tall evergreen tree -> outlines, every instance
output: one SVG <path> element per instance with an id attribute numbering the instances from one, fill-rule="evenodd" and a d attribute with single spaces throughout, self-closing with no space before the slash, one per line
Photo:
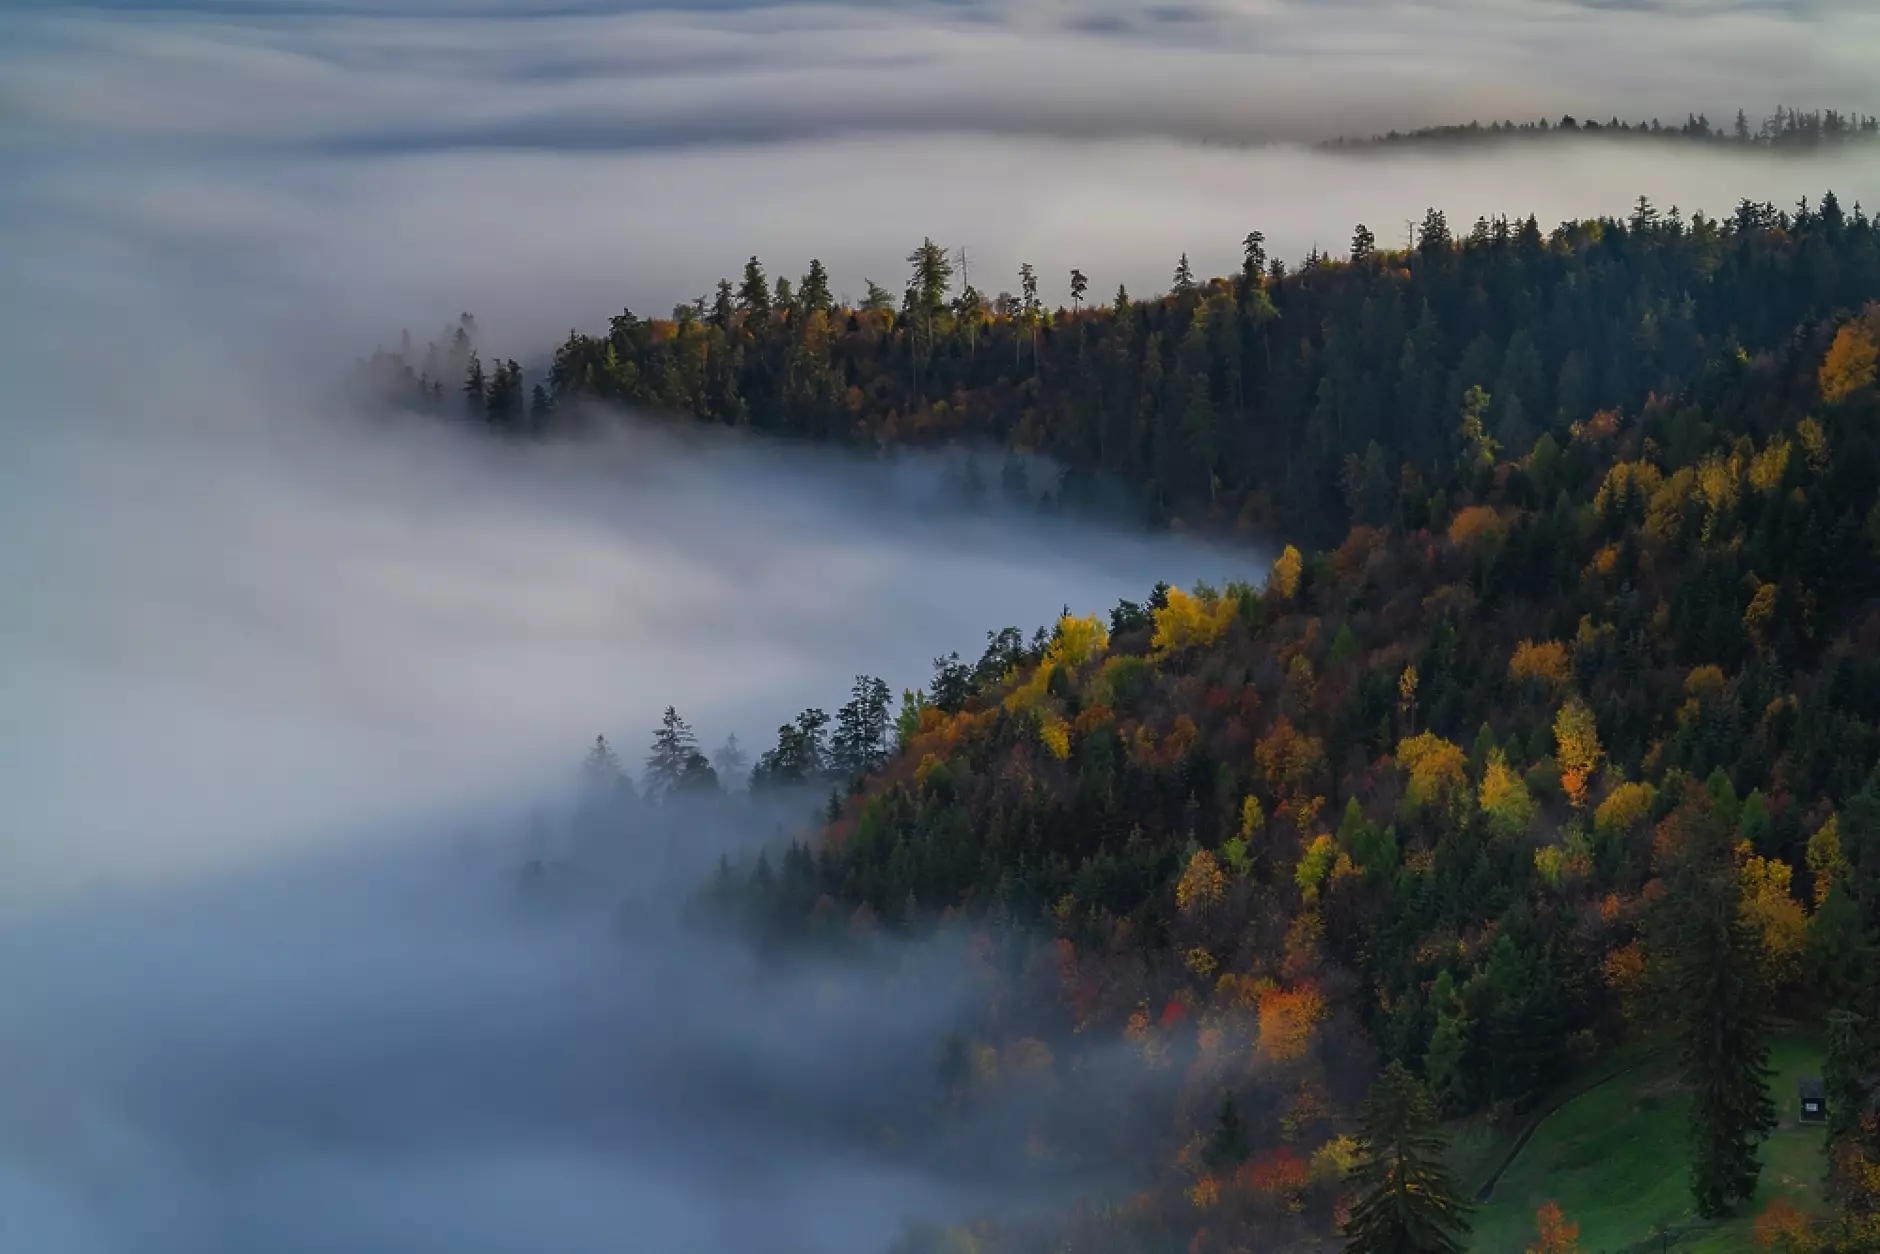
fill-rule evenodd
<path id="1" fill-rule="evenodd" d="M 622 776 L 623 772 L 617 755 L 608 743 L 604 735 L 597 735 L 594 743 L 584 761 L 581 772 L 581 784 L 584 794 L 600 794 L 613 792 Z"/>
<path id="2" fill-rule="evenodd" d="M 744 268 L 742 281 L 738 289 L 737 308 L 748 317 L 760 322 L 769 316 L 771 308 L 771 294 L 765 273 L 757 257 L 753 255 L 747 261 Z"/>
<path id="3" fill-rule="evenodd" d="M 465 399 L 466 412 L 473 422 L 482 420 L 485 413 L 488 383 L 478 352 L 472 350 L 469 354 L 462 391 Z"/>
<path id="4" fill-rule="evenodd" d="M 712 757 L 712 764 L 720 777 L 729 787 L 731 782 L 744 778 L 749 764 L 748 759 L 741 747 L 735 733 L 731 733 Z"/>
<path id="5" fill-rule="evenodd" d="M 819 259 L 812 258 L 797 290 L 797 302 L 805 315 L 817 312 L 827 312 L 834 306 L 827 270 Z"/>
<path id="6" fill-rule="evenodd" d="M 1180 257 L 1172 279 L 1171 292 L 1178 297 L 1192 296 L 1196 288 L 1193 271 L 1185 251 Z"/>
<path id="7" fill-rule="evenodd" d="M 1438 1129 L 1434 1106 L 1424 1086 L 1399 1062 L 1393 1061 L 1376 1081 L 1365 1104 L 1360 1142 L 1363 1157 L 1353 1177 L 1362 1192 L 1345 1228 L 1347 1254 L 1461 1254 L 1469 1230 L 1468 1207 L 1444 1159 L 1447 1146 Z"/>
<path id="8" fill-rule="evenodd" d="M 907 257 L 911 270 L 908 291 L 908 302 L 915 332 L 912 348 L 917 393 L 923 340 L 925 355 L 931 357 L 934 349 L 936 317 L 945 309 L 954 271 L 949 253 L 930 238 L 926 238 Z"/>
<path id="9" fill-rule="evenodd" d="M 660 727 L 655 731 L 651 748 L 646 759 L 644 783 L 649 797 L 663 796 L 676 789 L 692 767 L 692 760 L 699 756 L 696 738 L 691 728 L 671 705 L 664 710 Z"/>
<path id="10" fill-rule="evenodd" d="M 1705 789 L 1687 788 L 1685 797 L 1659 836 L 1668 864 L 1662 868 L 1667 890 L 1657 905 L 1652 929 L 1668 1004 L 1675 1008 L 1682 1068 L 1691 1093 L 1692 1193 L 1700 1215 L 1722 1216 L 1753 1195 L 1761 1172 L 1757 1147 L 1776 1123 L 1769 1090 L 1768 1039 L 1759 938 L 1743 912 L 1731 827 Z"/>
<path id="11" fill-rule="evenodd" d="M 849 701 L 839 708 L 830 747 L 831 765 L 840 778 L 851 780 L 875 770 L 887 759 L 891 724 L 891 691 L 883 680 L 865 675 L 856 677 Z"/>
<path id="12" fill-rule="evenodd" d="M 1232 1092 L 1224 1095 L 1216 1115 L 1215 1123 L 1209 1135 L 1205 1151 L 1205 1162 L 1210 1170 L 1219 1173 L 1231 1172 L 1246 1160 L 1252 1150 L 1248 1132 Z"/>

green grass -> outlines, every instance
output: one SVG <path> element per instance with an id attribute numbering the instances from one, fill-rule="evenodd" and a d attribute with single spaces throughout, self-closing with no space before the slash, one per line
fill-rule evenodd
<path id="1" fill-rule="evenodd" d="M 1580 1228 L 1584 1254 L 1615 1254 L 1646 1242 L 1657 1224 L 1688 1232 L 1670 1247 L 1684 1254 L 1720 1254 L 1753 1248 L 1748 1236 L 1751 1219 L 1771 1197 L 1781 1193 L 1806 1210 L 1821 1205 L 1821 1129 L 1797 1124 L 1796 1081 L 1800 1075 L 1819 1074 L 1821 1042 L 1815 1034 L 1790 1031 L 1772 1042 L 1773 1090 L 1780 1125 L 1763 1147 L 1764 1170 L 1757 1198 L 1737 1217 L 1713 1226 L 1701 1225 L 1690 1206 L 1686 1136 L 1688 1098 L 1679 1084 L 1675 1059 L 1667 1052 L 1573 1100 L 1545 1120 L 1500 1181 L 1492 1200 L 1477 1213 L 1472 1248 L 1485 1254 L 1522 1251 L 1533 1238 L 1535 1209 L 1553 1199 Z M 1471 1189 L 1485 1178 L 1516 1135 L 1464 1125 L 1457 1129 L 1454 1161 L 1461 1179 Z"/>

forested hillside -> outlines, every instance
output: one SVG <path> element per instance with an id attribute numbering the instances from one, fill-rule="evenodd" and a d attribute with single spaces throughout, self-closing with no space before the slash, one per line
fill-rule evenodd
<path id="1" fill-rule="evenodd" d="M 1453 449 L 1458 413 L 1471 386 L 1487 393 L 1481 424 L 1506 458 L 1526 457 L 1537 437 L 1610 408 L 1633 414 L 1652 396 L 1676 396 L 1736 347 L 1753 354 L 1779 349 L 1802 325 L 1860 305 L 1880 290 L 1880 234 L 1858 206 L 1850 213 L 1831 194 L 1788 210 L 1744 202 L 1725 220 L 1639 203 L 1628 218 L 1569 223 L 1545 233 L 1536 221 L 1481 220 L 1460 234 L 1432 209 L 1408 252 L 1382 248 L 1379 231 L 1356 227 L 1348 257 L 1312 256 L 1292 273 L 1249 232 L 1239 275 L 1204 281 L 1181 257 L 1165 297 L 1100 296 L 1100 259 L 1067 277 L 1068 308 L 1047 308 L 1043 278 L 1026 266 L 1013 293 L 991 294 L 955 254 L 929 240 L 915 249 L 898 292 L 870 282 L 867 300 L 844 306 L 818 261 L 797 282 L 771 281 L 756 257 L 734 281 L 659 320 L 622 311 L 601 336 L 571 332 L 542 381 L 529 386 L 516 360 L 484 360 L 469 320 L 439 344 L 374 359 L 381 387 L 509 432 L 544 431 L 579 421 L 581 400 L 622 403 L 775 434 L 876 444 L 981 438 L 1050 455 L 1070 469 L 1061 493 L 1072 500 L 1100 473 L 1132 487 L 1154 518 L 1200 527 L 1255 529 L 1334 545 L 1349 524 L 1386 522 L 1392 499 L 1428 494 L 1403 474 L 1426 479 Z"/>
<path id="2" fill-rule="evenodd" d="M 753 781 L 839 782 L 822 830 L 781 857 L 722 869 L 711 894 L 777 943 L 819 944 L 964 920 L 980 937 L 988 987 L 984 1020 L 936 1062 L 943 1112 L 1018 1089 L 1038 1098 L 1028 1136 L 1038 1158 L 1129 1161 L 1158 1181 L 1126 1206 L 1083 1212 L 1064 1229 L 916 1235 L 911 1242 L 1022 1249 L 1238 1251 L 1345 1242 L 1360 1251 L 1466 1249 L 1466 1192 L 1442 1167 L 1436 1120 L 1481 1111 L 1515 1122 L 1569 1072 L 1630 1041 L 1675 1043 L 1691 1093 L 1691 1211 L 1702 1218 L 1768 1206 L 1758 1233 L 1793 1250 L 1873 1250 L 1880 1239 L 1880 775 L 1880 391 L 1880 235 L 1830 196 L 1789 213 L 1746 204 L 1725 222 L 1640 206 L 1628 221 L 1483 223 L 1460 239 L 1432 212 L 1413 252 L 1383 252 L 1361 227 L 1350 256 L 1285 273 L 1250 236 L 1242 274 L 1204 283 L 1181 266 L 1170 295 L 1097 307 L 1045 312 L 1029 274 L 1018 299 L 952 299 L 949 255 L 924 244 L 903 307 L 838 308 L 816 266 L 800 285 L 771 287 L 754 261 L 743 284 L 668 322 L 619 317 L 606 337 L 570 336 L 531 409 L 513 363 L 469 390 L 477 415 L 507 430 L 549 429 L 587 398 L 651 405 L 780 433 L 882 441 L 980 436 L 1058 455 L 1078 475 L 1117 475 L 1172 520 L 1294 534 L 1264 587 L 1168 589 L 1037 636 L 997 633 L 977 666 L 941 658 L 930 690 L 905 700 L 894 752 L 872 732 L 833 768 L 818 711 L 783 731 Z M 1758 1191 L 1757 1145 L 1774 1119 L 1763 1061 L 1775 1016 L 1826 1026 L 1832 1212 L 1809 1217 Z M 1164 1082 L 1079 1141 L 1066 1107 L 1101 1097 L 1100 1060 L 1119 1048 Z M 378 364 L 435 397 L 449 345 L 424 364 Z M 886 694 L 869 687 L 851 722 L 883 728 Z M 1537 1248 L 1572 1249 L 1557 1213 Z"/>
<path id="3" fill-rule="evenodd" d="M 1363 139 L 1337 139 L 1322 146 L 1331 150 L 1346 150 L 1410 145 L 1425 146 L 1555 138 L 1672 141 L 1710 145 L 1731 145 L 1743 150 L 1798 152 L 1851 142 L 1870 142 L 1880 137 L 1880 120 L 1870 115 L 1840 113 L 1834 110 L 1802 111 L 1781 107 L 1754 126 L 1745 112 L 1739 109 L 1729 127 L 1713 123 L 1706 114 L 1688 114 L 1683 122 L 1662 123 L 1659 119 L 1622 121 L 1616 114 L 1604 122 L 1590 116 L 1583 121 L 1568 113 L 1557 120 L 1517 121 L 1507 120 L 1426 127 L 1403 132 L 1393 131 Z"/>

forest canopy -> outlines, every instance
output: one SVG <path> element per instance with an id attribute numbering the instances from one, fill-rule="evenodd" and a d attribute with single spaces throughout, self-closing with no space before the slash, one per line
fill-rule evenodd
<path id="1" fill-rule="evenodd" d="M 781 728 L 749 778 L 828 790 L 819 830 L 745 866 L 722 865 L 706 898 L 777 945 L 816 945 L 962 923 L 981 930 L 994 1002 L 1028 1007 L 948 1046 L 938 1066 L 945 1110 L 1077 1069 L 1116 1041 L 1171 1080 L 1171 1097 L 1121 1121 L 1107 1150 L 1158 1182 L 1127 1205 L 1074 1220 L 1076 1248 L 1232 1250 L 1344 1236 L 1350 1250 L 1467 1249 L 1466 1187 L 1447 1172 L 1438 1120 L 1473 1114 L 1519 1121 L 1568 1077 L 1630 1043 L 1663 1042 L 1689 1085 L 1690 1207 L 1704 1221 L 1739 1213 L 1760 1193 L 1758 1146 L 1775 1122 L 1765 1061 L 1774 1017 L 1829 1025 L 1829 1210 L 1770 1219 L 1793 1249 L 1871 1250 L 1880 1213 L 1880 1014 L 1869 964 L 1880 948 L 1880 443 L 1880 231 L 1830 194 L 1787 210 L 1745 202 L 1722 220 L 1639 202 L 1627 217 L 1560 224 L 1484 219 L 1462 234 L 1431 210 L 1409 249 L 1385 249 L 1361 226 L 1347 255 L 1284 266 L 1249 232 L 1239 274 L 1202 280 L 1182 257 L 1164 296 L 1093 303 L 1080 270 L 1069 309 L 1045 309 L 1029 266 L 1013 294 L 986 298 L 932 239 L 912 251 L 903 293 L 838 304 L 820 267 L 774 284 L 759 261 L 667 320 L 619 315 L 603 336 L 571 332 L 528 404 L 513 361 L 485 377 L 470 333 L 372 363 L 379 383 L 512 436 L 584 423 L 590 404 L 629 404 L 779 435 L 876 444 L 977 439 L 1061 460 L 1060 501 L 1100 474 L 1123 481 L 1164 524 L 1291 536 L 1264 586 L 1161 588 L 1107 616 L 991 633 L 980 661 L 938 658 L 931 686 L 894 704 L 881 681 L 859 678 L 830 735 L 818 709 Z M 667 714 L 652 760 L 661 790 L 721 782 Z M 1064 1111 L 1045 1100 L 1031 1130 L 1040 1154 L 1072 1153 Z M 986 1228 L 971 1239 L 991 1249 L 1030 1249 L 1037 1233 Z M 1574 1225 L 1555 1207 L 1538 1230 L 1562 1249 Z"/>

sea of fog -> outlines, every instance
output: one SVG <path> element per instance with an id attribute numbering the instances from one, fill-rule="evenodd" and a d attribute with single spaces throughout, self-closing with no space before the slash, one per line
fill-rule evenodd
<path id="1" fill-rule="evenodd" d="M 595 329 L 623 305 L 659 314 L 759 255 L 776 276 L 824 259 L 840 292 L 896 282 L 921 236 L 966 249 L 972 282 L 995 293 L 1031 261 L 1056 300 L 1073 265 L 1100 291 L 1157 292 L 1184 251 L 1200 273 L 1231 270 L 1251 228 L 1284 258 L 1343 246 L 1360 220 L 1389 242 L 1432 205 L 1464 224 L 1480 215 L 1621 213 L 1638 194 L 1687 212 L 1822 193 L 1880 206 L 1874 149 L 1777 159 L 1696 149 L 1575 144 L 1362 157 L 1319 154 L 1296 142 L 1474 117 L 1727 115 L 1788 105 L 1880 111 L 1871 83 L 1880 19 L 1857 0 L 1629 4 L 1271 0 L 688 5 L 510 0 L 25 0 L 0 16 L 0 1247 L 44 1254 L 312 1254 L 879 1249 L 906 1216 L 1029 1205 L 943 1157 L 875 1152 L 931 1075 L 933 1043 L 965 1014 L 964 968 L 948 939 L 893 955 L 890 977 L 779 969 L 676 923 L 701 855 L 768 835 L 777 817 L 667 816 L 652 841 L 682 858 L 611 855 L 602 907 L 543 919 L 516 899 L 519 815 L 562 798 L 585 746 L 605 732 L 633 767 L 664 705 L 676 704 L 710 747 L 734 730 L 750 751 L 802 705 L 836 706 L 858 672 L 916 686 L 938 653 L 976 653 L 987 631 L 1140 599 L 1154 582 L 1258 576 L 1269 554 L 1002 509 L 972 517 L 931 508 L 938 465 L 688 437 L 639 419 L 584 444 L 504 448 L 327 400 L 353 357 L 475 311 L 490 349 L 535 367 L 571 324 Z"/>

